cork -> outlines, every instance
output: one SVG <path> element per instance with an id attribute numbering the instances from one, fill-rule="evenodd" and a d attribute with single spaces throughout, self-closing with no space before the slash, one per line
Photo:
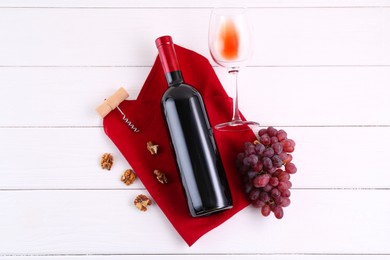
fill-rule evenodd
<path id="1" fill-rule="evenodd" d="M 121 87 L 111 96 L 108 98 L 101 104 L 96 108 L 97 113 L 103 118 L 111 111 L 115 109 L 122 101 L 129 97 L 129 95 L 125 89 Z"/>

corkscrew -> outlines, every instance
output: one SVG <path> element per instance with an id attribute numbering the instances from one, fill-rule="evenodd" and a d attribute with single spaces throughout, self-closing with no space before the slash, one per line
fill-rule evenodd
<path id="1" fill-rule="evenodd" d="M 140 130 L 136 127 L 135 126 L 126 116 L 123 111 L 119 108 L 119 106 L 116 107 L 117 109 L 122 115 L 123 116 L 122 119 L 135 133 L 138 133 Z"/>
<path id="2" fill-rule="evenodd" d="M 133 124 L 132 122 L 121 109 L 120 110 L 119 104 L 127 98 L 129 97 L 129 95 L 125 89 L 121 87 L 111 96 L 105 100 L 102 104 L 97 107 L 96 110 L 101 117 L 103 118 L 110 112 L 115 109 L 117 109 L 122 116 L 122 121 L 130 127 L 130 129 L 136 133 L 140 132 L 140 129 Z"/>

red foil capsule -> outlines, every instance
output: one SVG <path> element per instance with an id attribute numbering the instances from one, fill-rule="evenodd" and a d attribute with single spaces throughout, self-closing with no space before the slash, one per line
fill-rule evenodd
<path id="1" fill-rule="evenodd" d="M 158 38 L 157 38 L 155 42 L 159 52 L 159 56 L 164 70 L 164 74 L 180 70 L 177 59 L 176 54 L 174 49 L 174 45 L 171 36 L 166 35 L 168 36 L 162 36 Z"/>

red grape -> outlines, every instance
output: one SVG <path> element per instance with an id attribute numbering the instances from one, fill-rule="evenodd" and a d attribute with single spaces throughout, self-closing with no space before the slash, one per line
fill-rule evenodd
<path id="1" fill-rule="evenodd" d="M 286 159 L 282 161 L 285 163 L 285 164 L 291 162 L 293 158 L 291 154 L 287 154 Z"/>
<path id="2" fill-rule="evenodd" d="M 261 143 L 265 146 L 269 146 L 271 144 L 271 140 L 269 136 L 266 134 L 264 134 L 264 135 L 260 137 L 260 143 Z"/>
<path id="3" fill-rule="evenodd" d="M 289 189 L 288 188 L 288 184 L 285 182 L 279 182 L 278 187 L 279 190 L 282 191 Z"/>
<path id="4" fill-rule="evenodd" d="M 261 171 L 263 168 L 263 163 L 260 161 L 259 161 L 252 167 L 255 172 L 261 172 Z"/>
<path id="5" fill-rule="evenodd" d="M 279 142 L 275 142 L 277 143 L 273 143 L 272 146 L 273 149 L 275 153 L 276 154 L 280 155 L 278 154 L 282 153 L 283 149 L 283 145 Z"/>
<path id="6" fill-rule="evenodd" d="M 282 171 L 284 172 L 282 172 L 276 177 L 280 180 L 278 181 L 284 182 L 289 180 L 290 179 L 290 175 L 286 172 Z"/>
<path id="7" fill-rule="evenodd" d="M 268 192 L 272 190 L 273 188 L 273 187 L 270 183 L 270 182 L 265 186 L 263 187 L 263 191 Z M 271 182 L 271 179 L 270 180 Z"/>
<path id="8" fill-rule="evenodd" d="M 270 177 L 270 175 L 268 174 L 264 174 L 256 176 L 253 180 L 253 186 L 257 188 L 264 187 L 268 184 Z"/>
<path id="9" fill-rule="evenodd" d="M 275 188 L 271 190 L 271 196 L 274 198 L 280 197 L 281 193 L 277 188 Z"/>
<path id="10" fill-rule="evenodd" d="M 259 199 L 263 201 L 264 202 L 268 202 L 270 199 L 270 195 L 268 194 L 269 193 L 264 191 L 260 193 L 260 195 Z"/>
<path id="11" fill-rule="evenodd" d="M 259 189 L 256 189 L 252 190 L 249 194 L 249 198 L 252 200 L 256 200 L 258 199 L 260 194 L 260 190 Z"/>
<path id="12" fill-rule="evenodd" d="M 273 186 L 274 187 L 278 185 L 279 183 L 279 181 L 277 177 L 273 177 L 269 180 L 269 184 Z"/>
<path id="13" fill-rule="evenodd" d="M 272 136 L 270 140 L 271 140 L 271 144 L 279 143 L 279 141 L 277 137 L 276 136 Z"/>
<path id="14" fill-rule="evenodd" d="M 286 139 L 287 137 L 287 133 L 283 130 L 282 129 L 277 132 L 277 137 L 279 141 L 282 141 Z"/>
<path id="15" fill-rule="evenodd" d="M 290 199 L 287 197 L 282 197 L 281 202 L 281 204 L 279 204 L 283 207 L 286 207 L 290 205 Z"/>
<path id="16" fill-rule="evenodd" d="M 278 167 L 278 168 L 282 166 L 283 164 L 283 162 L 278 155 L 274 155 L 272 158 L 272 162 L 274 167 Z"/>
<path id="17" fill-rule="evenodd" d="M 267 147 L 263 153 L 264 158 L 265 157 L 269 157 L 270 158 L 274 155 L 274 151 L 272 147 L 268 147 L 268 149 Z"/>
<path id="18" fill-rule="evenodd" d="M 289 174 L 293 174 L 297 172 L 297 168 L 296 167 L 293 163 L 290 162 L 285 165 L 286 172 L 291 173 Z"/>
<path id="19" fill-rule="evenodd" d="M 283 146 L 284 151 L 287 152 L 292 152 L 294 151 L 295 143 L 295 142 L 290 139 L 286 139 L 281 142 Z"/>
<path id="20" fill-rule="evenodd" d="M 259 143 L 257 145 L 256 143 L 255 150 L 257 153 L 257 155 L 262 155 L 263 151 L 264 153 L 265 147 L 263 144 Z"/>
<path id="21" fill-rule="evenodd" d="M 261 129 L 258 131 L 258 135 L 261 136 L 267 133 L 267 129 Z"/>
<path id="22" fill-rule="evenodd" d="M 287 190 L 282 191 L 281 194 L 282 197 L 290 197 L 291 193 L 290 190 L 287 189 Z"/>
<path id="23" fill-rule="evenodd" d="M 261 210 L 262 215 L 264 216 L 268 216 L 270 214 L 271 210 L 269 205 L 264 205 Z"/>
<path id="24" fill-rule="evenodd" d="M 263 157 L 263 162 L 262 160 L 263 166 L 263 168 L 264 166 L 266 170 L 267 168 L 267 170 L 272 168 L 273 167 L 272 160 L 268 157 Z"/>
<path id="25" fill-rule="evenodd" d="M 256 201 L 255 199 L 252 203 L 252 205 L 256 208 L 262 208 L 265 204 L 266 203 L 258 199 Z"/>
<path id="26" fill-rule="evenodd" d="M 281 206 L 276 206 L 274 210 L 273 209 L 274 214 L 277 219 L 281 219 L 283 216 L 284 215 L 283 210 Z"/>
<path id="27" fill-rule="evenodd" d="M 274 128 L 274 127 L 270 126 L 272 127 L 268 127 L 267 130 L 267 134 L 271 137 L 275 136 L 278 132 L 279 131 Z"/>

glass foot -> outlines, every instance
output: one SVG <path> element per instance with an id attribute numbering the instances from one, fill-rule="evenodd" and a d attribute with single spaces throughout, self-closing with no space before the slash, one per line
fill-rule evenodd
<path id="1" fill-rule="evenodd" d="M 227 122 L 219 124 L 214 127 L 215 130 L 220 131 L 225 131 L 236 132 L 252 130 L 253 128 L 261 126 L 260 125 L 260 124 L 256 122 L 252 121 L 245 121 L 239 120 L 235 120 L 233 121 Z"/>

